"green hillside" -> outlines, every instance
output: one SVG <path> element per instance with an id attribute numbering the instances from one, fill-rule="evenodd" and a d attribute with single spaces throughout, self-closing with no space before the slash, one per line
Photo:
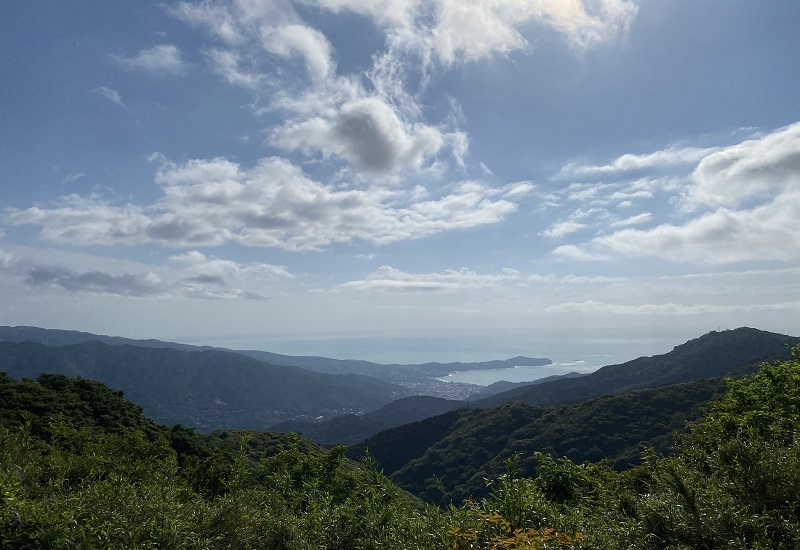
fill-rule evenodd
<path id="1" fill-rule="evenodd" d="M 529 477 L 535 472 L 536 462 L 533 456 L 536 451 L 568 458 L 576 462 L 607 460 L 614 469 L 623 470 L 640 463 L 642 444 L 667 453 L 673 444 L 672 432 L 685 430 L 686 422 L 699 418 L 710 400 L 723 393 L 725 385 L 720 379 L 696 381 L 691 383 L 603 396 L 575 404 L 543 406 L 515 402 L 496 407 L 462 410 L 383 432 L 351 449 L 351 456 L 357 456 L 367 448 L 393 480 L 405 489 L 429 501 L 452 500 L 459 502 L 469 496 L 478 497 L 487 494 L 485 481 L 502 473 L 507 459 L 516 453 L 524 457 L 519 464 L 520 473 Z"/>

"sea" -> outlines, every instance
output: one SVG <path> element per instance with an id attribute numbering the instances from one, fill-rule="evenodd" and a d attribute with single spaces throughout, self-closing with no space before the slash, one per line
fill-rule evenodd
<path id="1" fill-rule="evenodd" d="M 519 382 L 529 382 L 554 375 L 562 375 L 575 372 L 585 374 L 593 372 L 604 365 L 594 361 L 588 362 L 584 360 L 556 362 L 545 366 L 517 366 L 508 368 L 456 371 L 437 379 L 444 382 L 456 382 L 487 386 L 498 381 Z"/>

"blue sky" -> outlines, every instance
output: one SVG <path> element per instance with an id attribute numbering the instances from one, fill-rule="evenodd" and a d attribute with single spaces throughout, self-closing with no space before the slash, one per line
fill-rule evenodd
<path id="1" fill-rule="evenodd" d="M 472 360 L 527 354 L 560 357 L 600 355 L 620 359 L 661 352 L 710 330 L 749 326 L 796 335 L 800 312 L 800 6 L 797 2 L 576 0 L 241 0 L 225 2 L 6 2 L 0 5 L 0 220 L 0 323 L 81 330 L 110 334 L 385 361 Z"/>

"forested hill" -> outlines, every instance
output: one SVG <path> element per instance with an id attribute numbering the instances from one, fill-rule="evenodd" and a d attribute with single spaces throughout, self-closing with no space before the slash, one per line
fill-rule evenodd
<path id="1" fill-rule="evenodd" d="M 700 378 L 715 378 L 729 375 L 750 365 L 752 373 L 760 362 L 775 357 L 787 357 L 788 348 L 800 342 L 800 338 L 773 333 L 750 328 L 739 328 L 720 332 L 714 331 L 675 347 L 671 352 L 651 357 L 642 357 L 622 364 L 606 366 L 586 376 L 564 379 L 513 389 L 476 402 L 478 406 L 495 405 L 513 401 L 521 401 L 540 404 L 561 403 L 577 401 L 613 392 L 654 387 L 685 382 Z"/>
<path id="2" fill-rule="evenodd" d="M 622 470 L 640 462 L 643 444 L 667 453 L 674 442 L 671 434 L 685 429 L 687 422 L 699 418 L 711 400 L 724 393 L 725 383 L 719 378 L 650 389 L 611 394 L 572 404 L 541 406 L 519 402 L 481 409 L 463 409 L 384 431 L 351 448 L 350 455 L 355 458 L 367 449 L 396 483 L 405 489 L 427 500 L 438 501 L 444 497 L 458 502 L 467 497 L 484 496 L 488 489 L 484 481 L 502 474 L 506 460 L 516 453 L 521 455 L 520 474 L 534 475 L 536 464 L 533 454 L 537 451 L 568 458 L 576 462 L 607 460 L 612 467 Z"/>
<path id="3" fill-rule="evenodd" d="M 372 411 L 408 393 L 405 389 L 376 379 L 358 375 L 330 375 L 287 366 L 275 366 L 234 353 L 214 350 L 190 352 L 167 348 L 155 348 L 87 342 L 69 346 L 51 347 L 32 342 L 14 343 L 0 341 L 0 370 L 15 378 L 36 378 L 41 373 L 67 374 L 102 381 L 143 407 L 146 414 L 157 421 L 169 424 L 180 423 L 206 431 L 227 428 L 265 429 L 278 422 L 299 418 L 331 417 L 349 413 Z"/>

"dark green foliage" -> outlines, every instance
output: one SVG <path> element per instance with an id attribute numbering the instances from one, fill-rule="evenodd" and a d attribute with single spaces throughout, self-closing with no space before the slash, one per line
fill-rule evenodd
<path id="1" fill-rule="evenodd" d="M 361 467 L 345 459 L 342 446 L 328 452 L 295 435 L 255 432 L 227 431 L 203 435 L 181 426 L 166 429 L 145 418 L 140 410 L 100 383 L 60 376 L 42 377 L 41 383 L 14 380 L 2 374 L 4 424 L 0 427 L 0 548 L 156 548 L 395 548 L 422 545 L 440 516 L 421 514 L 421 505 L 371 467 Z"/>
<path id="2" fill-rule="evenodd" d="M 724 392 L 725 384 L 720 380 L 699 380 L 690 383 L 604 396 L 574 404 L 542 407 L 525 403 L 510 403 L 499 407 L 461 410 L 383 432 L 365 442 L 361 448 L 369 448 L 384 469 L 401 486 L 427 500 L 439 502 L 445 488 L 445 501 L 484 496 L 487 490 L 483 479 L 496 477 L 504 471 L 506 460 L 515 454 L 522 456 L 518 469 L 522 475 L 534 475 L 536 465 L 535 451 L 565 457 L 577 462 L 605 460 L 618 471 L 639 463 L 642 443 L 666 453 L 673 444 L 672 433 L 685 429 L 686 422 L 700 417 L 709 401 Z"/>

